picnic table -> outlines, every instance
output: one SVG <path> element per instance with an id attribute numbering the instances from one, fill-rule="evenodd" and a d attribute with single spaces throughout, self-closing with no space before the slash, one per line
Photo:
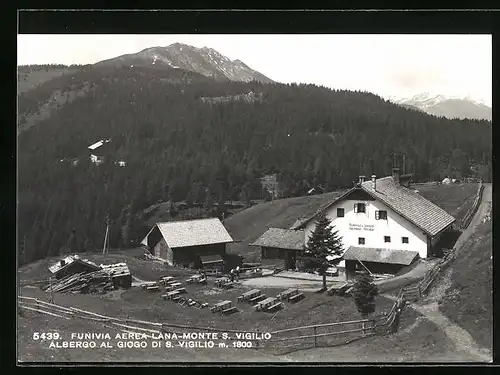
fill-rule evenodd
<path id="1" fill-rule="evenodd" d="M 269 297 L 257 303 L 254 307 L 257 311 L 265 309 L 268 307 L 273 305 L 277 300 L 277 298 L 273 297 Z"/>
<path id="2" fill-rule="evenodd" d="M 187 279 L 187 283 L 191 284 L 192 283 L 206 283 L 206 277 L 203 275 L 194 275 Z"/>
<path id="3" fill-rule="evenodd" d="M 171 287 L 176 288 L 182 286 L 182 283 L 178 282 L 174 283 L 171 283 L 170 285 Z"/>
<path id="4" fill-rule="evenodd" d="M 173 291 L 167 292 L 165 295 L 161 296 L 165 298 L 163 299 L 173 299 L 178 296 L 179 296 L 180 292 L 176 290 L 177 291 Z"/>
<path id="5" fill-rule="evenodd" d="M 243 293 L 241 296 L 238 297 L 238 301 L 246 301 L 258 296 L 259 295 L 261 294 L 261 290 L 255 289 Z"/>
<path id="6" fill-rule="evenodd" d="M 161 280 L 165 283 L 170 282 L 168 281 L 173 281 L 174 279 L 174 277 L 172 276 L 164 276 L 166 277 L 162 277 Z"/>
<path id="7" fill-rule="evenodd" d="M 299 293 L 298 289 L 294 288 L 291 288 L 279 293 L 277 296 L 278 299 L 283 300 L 287 299 L 290 297 Z"/>
<path id="8" fill-rule="evenodd" d="M 228 300 L 224 300 L 226 301 L 222 301 L 214 305 L 211 309 L 212 312 L 222 311 L 232 307 L 232 302 Z"/>

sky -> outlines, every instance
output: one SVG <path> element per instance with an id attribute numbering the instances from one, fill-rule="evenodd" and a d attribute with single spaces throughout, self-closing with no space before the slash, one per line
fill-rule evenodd
<path id="1" fill-rule="evenodd" d="M 166 35 L 111 35 L 57 34 L 53 35 L 31 34 L 18 34 L 18 65 L 59 63 L 64 64 L 88 64 L 156 46 L 166 46 L 177 42 L 195 46 L 212 48 L 233 60 L 238 59 L 275 81 L 285 83 L 310 83 L 337 89 L 359 90 L 371 92 L 387 98 L 405 98 L 425 92 L 453 97 L 467 97 L 491 106 L 492 98 L 492 35 L 348 35 L 338 34 L 278 35 L 274 34 L 244 35 L 240 34 L 224 35 L 195 34 L 191 35 L 170 34 Z"/>

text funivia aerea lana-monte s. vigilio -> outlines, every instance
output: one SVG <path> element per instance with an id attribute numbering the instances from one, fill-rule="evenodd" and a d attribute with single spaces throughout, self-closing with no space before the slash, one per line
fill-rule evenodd
<path id="1" fill-rule="evenodd" d="M 179 339 L 186 340 L 225 340 L 229 339 L 248 340 L 267 340 L 271 339 L 271 333 L 239 332 L 235 333 L 205 332 L 186 332 L 181 334 L 161 332 L 149 334 L 130 332 L 117 333 L 112 335 L 109 333 L 71 333 L 71 340 L 109 340 L 113 339 L 118 340 L 143 340 L 147 339 L 160 340 L 175 340 Z"/>

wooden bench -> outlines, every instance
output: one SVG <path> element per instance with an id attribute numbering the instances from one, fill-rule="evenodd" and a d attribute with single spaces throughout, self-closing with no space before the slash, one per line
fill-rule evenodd
<path id="1" fill-rule="evenodd" d="M 278 302 L 266 308 L 266 311 L 269 312 L 273 312 L 277 310 L 282 308 L 283 307 L 283 303 L 282 302 Z"/>
<path id="2" fill-rule="evenodd" d="M 177 291 L 172 291 L 168 292 L 165 296 L 166 296 L 166 299 L 172 299 L 177 296 L 179 296 L 180 293 Z"/>
<path id="3" fill-rule="evenodd" d="M 142 285 L 142 289 L 146 290 L 148 287 L 157 285 L 157 283 L 155 282 L 151 282 L 143 284 Z"/>
<path id="4" fill-rule="evenodd" d="M 182 283 L 178 282 L 170 284 L 170 286 L 175 287 L 173 288 L 181 287 L 182 285 Z"/>
<path id="5" fill-rule="evenodd" d="M 248 302 L 253 304 L 253 303 L 261 301 L 266 298 L 266 295 L 265 294 L 261 294 L 257 296 L 250 299 Z"/>
<path id="6" fill-rule="evenodd" d="M 234 287 L 234 283 L 232 282 L 228 282 L 224 284 L 221 286 L 225 289 L 229 289 Z"/>
<path id="7" fill-rule="evenodd" d="M 232 314 L 233 313 L 238 312 L 238 309 L 236 307 L 232 306 L 232 307 L 227 308 L 221 311 L 221 314 L 224 315 Z"/>
<path id="8" fill-rule="evenodd" d="M 288 301 L 293 303 L 301 300 L 305 297 L 303 293 L 299 293 L 289 297 L 288 300 Z"/>
<path id="9" fill-rule="evenodd" d="M 175 291 L 179 293 L 187 293 L 187 291 L 183 286 L 182 288 L 178 288 L 173 291 Z"/>
<path id="10" fill-rule="evenodd" d="M 150 292 L 154 292 L 159 291 L 159 286 L 157 285 L 151 285 L 153 286 L 149 286 L 145 289 Z"/>
<path id="11" fill-rule="evenodd" d="M 231 301 L 223 301 L 214 305 L 211 309 L 212 313 L 213 313 L 233 307 Z"/>

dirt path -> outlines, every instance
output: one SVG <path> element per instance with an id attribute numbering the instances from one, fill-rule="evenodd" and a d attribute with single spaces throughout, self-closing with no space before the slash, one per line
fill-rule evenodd
<path id="1" fill-rule="evenodd" d="M 431 299 L 426 301 L 427 303 L 423 305 L 415 304 L 409 304 L 408 306 L 420 313 L 427 319 L 439 327 L 455 345 L 455 350 L 462 355 L 464 361 L 471 360 L 471 361 L 488 362 L 492 362 L 492 356 L 489 350 L 479 347 L 478 345 L 472 337 L 467 331 L 451 321 L 439 311 L 439 306 L 437 301 Z M 384 295 L 385 297 L 396 300 L 396 297 L 389 295 Z M 441 288 L 444 292 L 447 288 Z"/>
<path id="2" fill-rule="evenodd" d="M 451 285 L 452 268 L 447 268 L 441 277 L 439 284 L 433 286 L 427 296 L 417 304 L 409 304 L 409 306 L 417 311 L 430 321 L 439 327 L 455 345 L 456 351 L 463 354 L 466 358 L 473 361 L 488 362 L 492 362 L 492 354 L 487 348 L 481 348 L 467 331 L 456 324 L 439 311 L 439 302 L 443 297 Z M 486 214 L 488 214 L 490 205 L 492 198 L 492 191 L 491 184 L 486 184 L 484 189 L 481 203 L 468 228 L 465 230 L 457 241 L 455 247 L 459 253 L 462 246 L 476 230 L 477 225 L 481 223 Z M 395 300 L 394 296 L 384 294 L 385 297 Z"/>

